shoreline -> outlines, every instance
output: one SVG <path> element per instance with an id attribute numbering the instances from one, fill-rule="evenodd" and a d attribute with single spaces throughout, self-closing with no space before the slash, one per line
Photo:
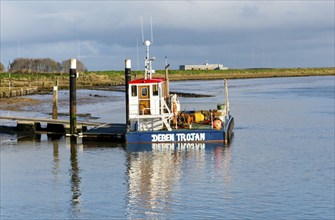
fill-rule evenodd
<path id="1" fill-rule="evenodd" d="M 267 68 L 239 69 L 217 70 L 169 70 L 169 74 L 168 77 L 170 81 L 212 80 L 233 79 L 273 78 L 290 77 L 324 76 L 335 76 L 335 68 L 277 68 L 275 69 Z M 40 94 L 52 92 L 53 88 L 57 83 L 59 90 L 68 89 L 69 85 L 69 73 L 0 73 L 0 99 L 31 94 Z M 99 71 L 95 72 L 89 72 L 79 73 L 79 76 L 76 81 L 77 89 L 86 89 L 115 90 L 121 90 L 118 87 L 124 86 L 124 71 Z M 132 71 L 132 79 L 143 77 L 143 71 Z M 157 70 L 154 77 L 165 78 L 165 70 Z"/>

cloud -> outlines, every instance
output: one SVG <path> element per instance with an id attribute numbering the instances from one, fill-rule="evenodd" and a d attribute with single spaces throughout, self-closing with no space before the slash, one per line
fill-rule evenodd
<path id="1" fill-rule="evenodd" d="M 5 63 L 18 57 L 18 41 L 21 48 L 21 55 L 26 57 L 45 56 L 61 61 L 73 57 L 80 56 L 90 70 L 123 69 L 123 60 L 130 57 L 135 60 L 139 59 L 142 68 L 144 49 L 141 43 L 141 31 L 140 16 L 143 16 L 143 23 L 145 38 L 150 38 L 150 15 L 153 19 L 154 45 L 150 48 L 157 59 L 158 68 L 162 70 L 164 63 L 164 57 L 168 56 L 173 68 L 185 63 L 219 62 L 235 68 L 256 67 L 283 67 L 334 66 L 334 1 L 324 1 L 55 1 L 12 1 L 1 1 L 1 62 Z M 139 58 L 137 58 L 137 40 L 139 44 Z"/>

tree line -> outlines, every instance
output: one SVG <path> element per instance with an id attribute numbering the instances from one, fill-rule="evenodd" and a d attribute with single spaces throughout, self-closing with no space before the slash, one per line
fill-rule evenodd
<path id="1" fill-rule="evenodd" d="M 70 65 L 70 60 L 66 60 L 60 63 L 49 58 L 40 58 L 36 59 L 28 58 L 16 58 L 14 61 L 9 64 L 8 70 L 9 72 L 18 73 L 66 73 L 69 71 Z M 87 70 L 84 64 L 79 60 L 77 60 L 77 71 L 80 72 L 86 72 Z M 1 62 L 0 65 L 0 72 L 5 72 L 5 67 Z"/>
<path id="2" fill-rule="evenodd" d="M 1 62 L 0 64 L 0 72 L 5 72 L 5 68 L 3 64 Z"/>

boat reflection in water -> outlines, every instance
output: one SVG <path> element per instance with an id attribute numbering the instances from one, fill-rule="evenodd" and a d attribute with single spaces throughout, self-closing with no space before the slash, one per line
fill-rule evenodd
<path id="1" fill-rule="evenodd" d="M 173 206 L 176 206 L 183 202 L 184 196 L 192 190 L 192 187 L 204 187 L 201 183 L 208 178 L 212 179 L 208 181 L 218 181 L 218 188 L 222 189 L 222 193 L 223 199 L 230 186 L 230 161 L 231 155 L 229 146 L 217 143 L 213 144 L 205 143 L 161 143 L 157 144 L 137 145 L 127 145 L 126 149 L 128 153 L 128 184 L 129 188 L 128 217 L 145 218 L 155 218 L 159 217 L 168 210 L 173 210 Z"/>

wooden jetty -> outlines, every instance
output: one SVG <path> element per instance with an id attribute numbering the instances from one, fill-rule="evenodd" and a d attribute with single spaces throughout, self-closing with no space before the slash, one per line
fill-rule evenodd
<path id="1" fill-rule="evenodd" d="M 16 131 L 20 132 L 41 133 L 46 132 L 44 133 L 65 134 L 69 133 L 70 126 L 70 122 L 67 120 L 52 119 L 42 118 L 30 118 L 26 117 L 8 116 L 0 116 L 0 120 L 9 120 L 16 121 L 17 125 L 16 126 Z M 85 122 L 78 122 L 76 126 L 77 131 L 80 132 L 86 131 L 89 126 L 95 127 L 101 125 L 101 123 Z M 46 126 L 42 128 L 42 124 L 46 124 Z"/>
<path id="2" fill-rule="evenodd" d="M 65 135 L 70 134 L 70 121 L 68 120 L 53 119 L 41 118 L 34 118 L 11 116 L 0 116 L 0 120 L 11 120 L 17 122 L 16 131 L 20 132 L 37 133 L 57 134 L 61 134 Z M 105 141 L 109 140 L 116 141 L 124 141 L 126 130 L 126 124 L 114 124 L 94 122 L 79 121 L 76 122 L 77 128 L 76 127 L 77 132 L 76 136 L 81 137 L 85 140 L 93 141 L 100 140 Z M 41 126 L 42 122 L 46 124 L 46 128 Z M 90 127 L 90 129 L 87 128 Z"/>
<path id="3" fill-rule="evenodd" d="M 42 122 L 46 123 L 59 124 L 64 124 L 66 125 L 70 123 L 68 120 L 53 119 L 39 118 L 32 118 L 13 116 L 0 116 L 0 120 L 12 120 L 20 122 L 25 122 L 23 121 L 30 122 L 40 123 Z M 78 120 L 77 125 L 86 126 L 99 126 L 103 125 L 103 123 L 91 122 L 83 122 L 79 121 Z"/>

